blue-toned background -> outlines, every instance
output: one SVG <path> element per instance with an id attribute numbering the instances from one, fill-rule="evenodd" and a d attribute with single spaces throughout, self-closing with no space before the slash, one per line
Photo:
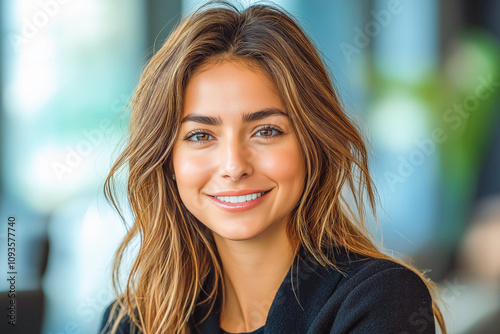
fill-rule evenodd
<path id="1" fill-rule="evenodd" d="M 350 113 L 358 120 L 369 142 L 372 172 L 381 197 L 379 224 L 374 231 L 393 255 L 412 258 L 415 265 L 439 284 L 450 333 L 491 333 L 500 328 L 500 22 L 500 2 L 493 0 L 466 1 L 398 0 L 371 1 L 283 0 L 276 2 L 294 15 L 322 52 Z M 7 240 L 9 217 L 15 217 L 15 263 L 16 315 L 18 333 L 96 333 L 104 309 L 114 298 L 111 286 L 110 268 L 113 254 L 126 229 L 102 196 L 103 181 L 126 136 L 127 113 L 120 117 L 131 95 L 146 61 L 160 46 L 174 25 L 203 1 L 61 0 L 18 0 L 1 2 L 0 103 L 0 271 L 2 275 L 0 282 L 0 332 L 7 332 L 10 281 Z"/>

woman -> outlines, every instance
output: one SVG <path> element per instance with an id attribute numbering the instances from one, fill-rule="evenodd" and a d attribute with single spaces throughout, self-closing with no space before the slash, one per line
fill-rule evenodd
<path id="1" fill-rule="evenodd" d="M 123 166 L 128 168 L 128 197 L 135 219 L 116 255 L 113 278 L 116 287 L 121 260 L 132 239 L 139 235 L 141 244 L 124 291 L 105 312 L 101 333 L 129 333 L 135 329 L 150 333 L 435 333 L 435 319 L 446 333 L 442 316 L 429 291 L 437 298 L 435 286 L 415 269 L 380 252 L 371 241 L 364 220 L 364 198 L 368 199 L 371 209 L 375 212 L 375 191 L 368 170 L 366 148 L 358 130 L 346 114 L 315 47 L 293 19 L 283 11 L 270 6 L 256 5 L 241 11 L 229 4 L 217 2 L 203 6 L 179 25 L 147 65 L 133 98 L 129 143 L 111 170 L 104 191 L 118 210 L 113 195 L 113 177 Z"/>

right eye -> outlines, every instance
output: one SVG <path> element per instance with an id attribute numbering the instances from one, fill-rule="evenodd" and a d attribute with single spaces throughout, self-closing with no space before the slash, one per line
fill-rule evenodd
<path id="1" fill-rule="evenodd" d="M 185 140 L 193 143 L 200 144 L 209 140 L 209 137 L 211 137 L 211 135 L 201 130 L 195 130 L 191 132 L 183 139 Z M 190 138 L 195 138 L 194 140 Z"/>

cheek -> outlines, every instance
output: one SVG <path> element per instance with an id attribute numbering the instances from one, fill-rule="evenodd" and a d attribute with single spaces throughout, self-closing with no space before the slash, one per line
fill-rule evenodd
<path id="1" fill-rule="evenodd" d="M 287 182 L 286 186 L 291 187 L 298 187 L 302 184 L 305 173 L 305 162 L 301 154 L 299 147 L 295 145 L 287 145 L 287 147 L 283 147 L 275 151 L 269 155 L 267 160 L 263 162 L 263 167 L 271 177 L 275 179 L 278 182 Z"/>
<path id="2" fill-rule="evenodd" d="M 176 176 L 177 185 L 180 193 L 192 190 L 199 190 L 211 177 L 213 168 L 207 160 L 207 157 L 201 154 L 196 154 L 196 152 L 185 152 L 182 150 L 173 153 L 173 164 Z"/>

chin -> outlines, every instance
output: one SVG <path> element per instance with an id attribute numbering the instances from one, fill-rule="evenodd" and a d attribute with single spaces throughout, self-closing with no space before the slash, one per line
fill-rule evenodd
<path id="1" fill-rule="evenodd" d="M 234 241 L 241 241 L 250 240 L 260 235 L 261 234 L 257 231 L 250 231 L 246 229 L 239 229 L 237 228 L 229 231 L 227 230 L 221 230 L 215 231 L 213 232 L 222 238 Z"/>
<path id="2" fill-rule="evenodd" d="M 222 236 L 224 239 L 234 241 L 247 241 L 252 239 L 256 236 Z"/>

